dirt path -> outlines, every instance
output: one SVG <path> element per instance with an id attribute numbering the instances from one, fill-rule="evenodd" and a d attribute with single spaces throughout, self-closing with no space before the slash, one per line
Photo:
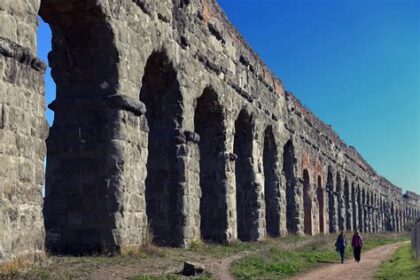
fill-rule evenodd
<path id="1" fill-rule="evenodd" d="M 362 259 L 360 263 L 356 263 L 353 259 L 346 260 L 344 264 L 337 264 L 327 265 L 289 279 L 291 280 L 338 280 L 336 279 L 345 280 L 361 279 L 366 280 L 371 279 L 383 261 L 388 260 L 393 255 L 397 248 L 403 244 L 403 242 L 399 242 L 375 248 L 362 254 Z"/>
<path id="2" fill-rule="evenodd" d="M 234 279 L 229 272 L 229 269 L 232 263 L 248 255 L 250 253 L 246 251 L 235 255 L 230 256 L 226 258 L 223 258 L 210 264 L 208 268 L 212 275 L 214 279 L 219 280 L 234 280 Z"/>

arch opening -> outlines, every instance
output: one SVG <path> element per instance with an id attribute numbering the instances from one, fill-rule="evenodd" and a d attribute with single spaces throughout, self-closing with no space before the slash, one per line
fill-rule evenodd
<path id="1" fill-rule="evenodd" d="M 317 198 L 318 199 L 319 207 L 319 231 L 320 233 L 324 233 L 324 195 L 324 191 L 322 187 L 322 181 L 321 176 L 318 176 Z"/>
<path id="2" fill-rule="evenodd" d="M 123 232 L 116 222 L 116 213 L 120 211 L 121 202 L 117 198 L 120 194 L 110 178 L 119 173 L 111 159 L 115 155 L 110 152 L 111 141 L 102 136 L 110 134 L 109 123 L 116 120 L 115 112 L 108 108 L 104 109 L 103 100 L 105 96 L 115 95 L 117 90 L 119 56 L 114 43 L 115 35 L 113 30 L 106 21 L 105 16 L 98 6 L 82 7 L 78 5 L 68 5 L 67 9 L 62 10 L 62 1 L 41 1 L 39 14 L 52 30 L 52 50 L 47 56 L 56 88 L 51 83 L 46 90 L 56 92 L 55 100 L 48 106 L 55 114 L 46 113 L 52 123 L 47 141 L 47 156 L 45 178 L 45 196 L 43 210 L 46 233 L 46 248 L 53 253 L 68 253 L 73 254 L 111 252 L 119 250 L 120 244 L 113 234 L 114 231 Z M 106 80 L 106 88 L 99 87 Z"/>
<path id="3" fill-rule="evenodd" d="M 361 190 L 359 184 L 357 187 L 357 194 L 358 212 L 358 229 L 361 233 L 363 230 L 363 221 L 364 223 L 363 216 L 363 211 L 362 198 L 361 200 L 362 196 Z"/>
<path id="4" fill-rule="evenodd" d="M 147 109 L 146 116 L 148 128 L 148 150 L 146 186 L 146 209 L 149 225 L 153 234 L 154 242 L 159 245 L 177 246 L 181 243 L 182 213 L 182 196 L 178 169 L 177 171 L 176 140 L 182 120 L 182 99 L 175 69 L 164 52 L 155 52 L 149 58 L 146 65 L 140 97 L 141 101 L 145 104 Z"/>
<path id="5" fill-rule="evenodd" d="M 336 187 L 338 199 L 338 227 L 340 231 L 343 231 L 344 229 L 345 224 L 344 223 L 345 219 L 344 215 L 346 214 L 344 212 L 343 214 L 344 206 L 343 187 L 342 187 L 340 174 L 338 173 L 337 172 L 336 183 Z"/>
<path id="6" fill-rule="evenodd" d="M 348 230 L 352 230 L 352 216 L 351 209 L 350 188 L 349 182 L 347 178 L 345 178 L 344 185 L 344 193 L 345 211 L 345 229 Z"/>
<path id="7" fill-rule="evenodd" d="M 283 173 L 285 177 L 286 181 L 286 199 L 287 203 L 286 208 L 286 224 L 288 233 L 297 233 L 298 229 L 299 215 L 298 206 L 296 200 L 296 175 L 296 159 L 294 150 L 294 146 L 292 140 L 289 140 L 285 145 L 283 149 Z"/>
<path id="8" fill-rule="evenodd" d="M 303 172 L 303 192 L 304 212 L 304 233 L 310 235 L 312 235 L 312 203 L 311 192 L 310 179 L 308 171 L 305 169 Z"/>
<path id="9" fill-rule="evenodd" d="M 223 159 L 225 152 L 225 130 L 223 122 L 223 111 L 218 99 L 217 93 L 210 88 L 206 88 L 200 98 L 197 99 L 197 104 L 194 117 L 194 122 L 195 132 L 200 136 L 199 149 L 199 160 L 200 174 L 199 181 L 202 194 L 200 200 L 200 225 L 201 239 L 214 242 L 222 242 L 226 241 L 225 231 L 227 227 L 227 216 L 226 212 L 227 208 L 225 181 L 226 177 L 225 172 L 225 162 Z"/>
<path id="10" fill-rule="evenodd" d="M 264 193 L 266 208 L 266 214 L 265 212 L 267 234 L 272 237 L 276 237 L 280 236 L 280 200 L 279 179 L 276 168 L 278 164 L 277 149 L 271 125 L 265 130 L 264 139 L 263 159 L 264 175 Z"/>
<path id="11" fill-rule="evenodd" d="M 351 203 L 352 209 L 352 224 L 354 230 L 357 230 L 358 226 L 357 213 L 357 200 L 355 184 L 353 182 L 352 184 L 351 191 L 351 195 L 352 205 Z"/>
<path id="12" fill-rule="evenodd" d="M 334 191 L 334 184 L 333 173 L 330 166 L 329 168 L 328 166 L 327 180 L 326 189 L 327 187 L 328 197 L 328 205 L 329 209 L 328 213 L 329 221 L 329 232 L 332 233 L 336 231 L 336 207 Z"/>
<path id="13" fill-rule="evenodd" d="M 234 153 L 237 157 L 235 164 L 236 192 L 237 208 L 237 226 L 238 238 L 242 241 L 258 240 L 258 196 L 255 183 L 255 178 L 252 161 L 253 139 L 252 120 L 252 116 L 248 114 L 245 110 L 242 110 L 239 115 L 235 123 L 234 148 Z"/>

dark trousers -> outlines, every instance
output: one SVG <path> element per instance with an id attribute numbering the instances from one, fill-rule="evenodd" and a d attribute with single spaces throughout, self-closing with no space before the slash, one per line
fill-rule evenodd
<path id="1" fill-rule="evenodd" d="M 339 251 L 341 259 L 341 263 L 343 263 L 344 262 L 345 248 L 339 248 Z"/>
<path id="2" fill-rule="evenodd" d="M 358 262 L 360 261 L 361 257 L 361 247 L 354 247 L 354 259 Z"/>

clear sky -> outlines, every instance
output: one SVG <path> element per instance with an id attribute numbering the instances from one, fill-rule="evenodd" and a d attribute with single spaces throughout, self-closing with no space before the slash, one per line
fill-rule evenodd
<path id="1" fill-rule="evenodd" d="M 232 22 L 244 37 L 268 65 L 281 79 L 288 90 L 292 92 L 310 109 L 326 123 L 331 124 L 345 142 L 355 147 L 378 172 L 403 189 L 414 191 L 420 194 L 420 1 L 414 0 L 278 0 L 218 0 Z M 50 47 L 50 32 L 48 26 L 42 23 L 39 29 L 39 56 L 45 60 Z M 53 81 L 47 76 L 47 102 L 54 100 L 55 88 Z M 50 123 L 53 117 L 52 112 L 46 112 Z"/>

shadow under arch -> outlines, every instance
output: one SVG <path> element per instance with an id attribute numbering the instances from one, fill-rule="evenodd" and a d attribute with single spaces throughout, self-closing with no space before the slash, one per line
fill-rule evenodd
<path id="1" fill-rule="evenodd" d="M 329 212 L 328 210 L 329 220 L 329 232 L 332 233 L 336 232 L 337 228 L 336 229 L 337 223 L 337 209 L 335 196 L 334 185 L 333 171 L 331 166 L 328 166 L 326 187 L 328 194 L 328 204 Z"/>
<path id="2" fill-rule="evenodd" d="M 322 180 L 321 176 L 318 176 L 317 181 L 317 198 L 319 205 L 319 231 L 320 233 L 324 233 L 324 226 L 325 228 L 324 221 L 324 190 L 322 187 Z"/>
<path id="3" fill-rule="evenodd" d="M 311 186 L 309 173 L 307 169 L 303 169 L 303 188 L 304 218 L 304 233 L 308 235 L 312 235 L 313 231 L 312 226 L 312 205 L 311 190 Z"/>
<path id="4" fill-rule="evenodd" d="M 52 30 L 52 50 L 48 56 L 52 76 L 56 84 L 56 98 L 50 106 L 56 115 L 47 140 L 47 154 L 45 196 L 43 211 L 46 234 L 46 249 L 53 253 L 76 254 L 114 252 L 120 249 L 121 241 L 117 236 L 123 235 L 116 219 L 122 207 L 120 199 L 121 191 L 119 184 L 113 179 L 120 173 L 114 159 L 119 157 L 112 144 L 113 130 L 109 124 L 116 123 L 118 116 L 118 108 L 104 108 L 103 103 L 105 98 L 117 94 L 118 82 L 118 67 L 119 58 L 115 43 L 115 35 L 101 7 L 92 1 L 81 4 L 77 1 L 60 1 L 42 0 L 39 14 Z"/>
<path id="5" fill-rule="evenodd" d="M 146 117 L 149 130 L 148 135 L 148 149 L 146 187 L 146 209 L 149 226 L 152 230 L 153 240 L 157 245 L 178 246 L 183 243 L 183 231 L 184 217 L 182 213 L 183 203 L 181 180 L 184 171 L 178 168 L 180 160 L 177 156 L 178 139 L 182 138 L 180 129 L 182 122 L 182 115 L 183 111 L 182 98 L 175 68 L 165 51 L 154 51 L 147 60 L 140 93 L 140 99 L 146 106 Z"/>
<path id="6" fill-rule="evenodd" d="M 295 152 L 293 142 L 291 139 L 283 146 L 283 173 L 285 177 L 286 181 L 286 222 L 287 230 L 289 234 L 294 234 L 298 232 L 299 216 L 299 211 L 296 199 L 297 186 L 296 173 L 296 168 L 297 160 L 295 156 Z"/>
<path id="7" fill-rule="evenodd" d="M 276 237 L 280 236 L 280 193 L 279 184 L 280 180 L 276 168 L 278 165 L 278 160 L 277 147 L 274 136 L 272 126 L 268 126 L 264 133 L 263 161 L 264 175 L 264 195 L 266 207 L 265 213 L 267 234 L 272 237 Z"/>
<path id="8" fill-rule="evenodd" d="M 258 240 L 258 195 L 255 180 L 255 173 L 253 169 L 252 159 L 253 143 L 253 116 L 244 109 L 242 109 L 235 123 L 234 148 L 234 153 L 237 157 L 235 164 L 237 215 L 237 226 L 238 238 L 242 241 Z"/>
<path id="9" fill-rule="evenodd" d="M 227 215 L 227 196 L 225 166 L 226 167 L 224 158 L 226 149 L 225 146 L 226 135 L 225 131 L 223 109 L 219 101 L 217 93 L 211 88 L 207 87 L 197 101 L 194 117 L 194 122 L 195 132 L 200 136 L 199 149 L 200 185 L 202 195 L 200 201 L 200 226 L 201 236 L 203 240 L 222 243 L 227 241 L 226 231 L 228 226 Z"/>

